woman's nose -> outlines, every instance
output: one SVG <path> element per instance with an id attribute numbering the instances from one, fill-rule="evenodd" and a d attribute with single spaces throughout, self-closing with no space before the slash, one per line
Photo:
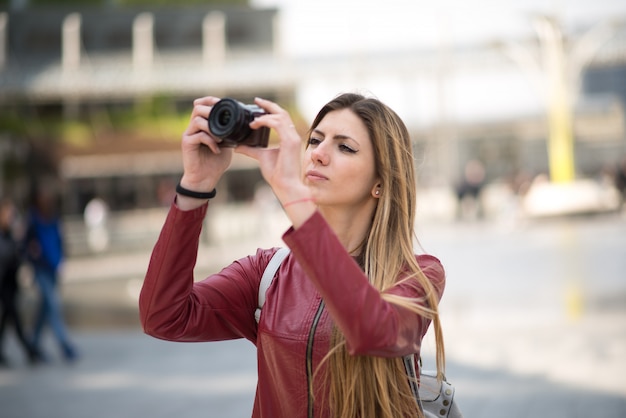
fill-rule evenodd
<path id="1" fill-rule="evenodd" d="M 311 158 L 313 161 L 318 163 L 322 165 L 327 165 L 329 161 L 329 156 L 325 146 L 324 142 L 322 142 L 316 147 L 311 151 Z"/>

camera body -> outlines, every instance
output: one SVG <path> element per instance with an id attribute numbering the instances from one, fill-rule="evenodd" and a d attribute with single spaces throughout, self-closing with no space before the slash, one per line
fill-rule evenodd
<path id="1" fill-rule="evenodd" d="M 255 129 L 250 129 L 249 124 L 255 117 L 266 114 L 264 110 L 258 106 L 253 104 L 244 104 L 231 98 L 223 98 L 212 107 L 208 120 L 208 125 L 210 133 L 214 136 L 222 140 L 219 145 L 221 147 L 234 147 L 238 145 L 245 145 L 257 147 L 268 147 L 270 130 L 266 127 Z"/>

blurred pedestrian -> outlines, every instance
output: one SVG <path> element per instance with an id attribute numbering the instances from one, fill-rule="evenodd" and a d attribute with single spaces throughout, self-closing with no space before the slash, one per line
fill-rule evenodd
<path id="1" fill-rule="evenodd" d="M 0 203 L 0 366 L 8 366 L 8 360 L 4 354 L 4 337 L 7 326 L 12 326 L 17 337 L 18 341 L 30 363 L 35 363 L 39 358 L 35 349 L 26 337 L 21 313 L 18 307 L 19 297 L 18 271 L 22 261 L 19 249 L 18 240 L 14 235 L 13 229 L 16 218 L 16 209 L 14 203 L 8 198 L 1 198 Z"/>
<path id="2" fill-rule="evenodd" d="M 457 199 L 457 217 L 460 219 L 469 218 L 481 218 L 483 214 L 483 210 L 481 198 L 481 192 L 485 183 L 485 168 L 482 162 L 473 158 L 467 162 L 464 168 L 463 176 L 456 189 Z"/>
<path id="3" fill-rule="evenodd" d="M 256 344 L 259 375 L 253 417 L 315 417 L 356 418 L 423 417 L 414 395 L 405 360 L 414 362 L 431 321 L 434 325 L 438 372 L 444 373 L 443 342 L 437 307 L 446 281 L 440 260 L 428 254 L 416 255 L 413 248 L 416 188 L 412 147 L 407 128 L 396 113 L 378 100 L 355 94 L 342 94 L 322 107 L 303 142 L 286 110 L 269 100 L 254 100 L 266 113 L 248 124 L 251 129 L 270 128 L 275 131 L 281 144 L 274 148 L 239 146 L 235 150 L 258 161 L 262 174 L 280 202 L 292 225 L 282 237 L 291 251 L 282 262 L 270 287 L 257 325 L 255 318 L 262 274 L 277 249 L 259 249 L 256 254 L 242 258 L 200 282 L 193 281 L 201 226 L 217 183 L 230 164 L 234 149 L 218 145 L 222 139 L 212 136 L 207 127 L 207 118 L 219 99 L 208 97 L 196 100 L 191 120 L 182 140 L 184 172 L 160 236 L 154 248 L 139 302 L 141 322 L 146 333 L 159 338 L 178 341 L 211 341 L 246 338 Z"/>
<path id="4" fill-rule="evenodd" d="M 49 325 L 62 351 L 63 357 L 68 361 L 75 361 L 78 357 L 77 350 L 70 340 L 63 316 L 61 302 L 57 292 L 59 281 L 59 270 L 64 259 L 64 248 L 60 218 L 58 217 L 54 195 L 49 190 L 41 189 L 34 194 L 34 201 L 29 213 L 28 226 L 25 245 L 27 254 L 34 271 L 34 278 L 40 292 L 40 299 L 39 308 L 35 322 L 32 341 L 38 352 L 45 356 L 41 346 L 41 336 L 45 325 Z"/>

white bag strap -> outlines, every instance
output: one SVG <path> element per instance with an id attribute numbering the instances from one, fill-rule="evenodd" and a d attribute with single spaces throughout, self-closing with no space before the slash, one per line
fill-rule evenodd
<path id="1" fill-rule="evenodd" d="M 289 254 L 290 250 L 288 247 L 280 247 L 274 254 L 267 265 L 260 282 L 258 296 L 258 307 L 255 312 L 255 318 L 258 324 L 260 318 L 260 314 L 266 298 L 266 292 L 273 280 L 278 269 L 285 257 Z"/>

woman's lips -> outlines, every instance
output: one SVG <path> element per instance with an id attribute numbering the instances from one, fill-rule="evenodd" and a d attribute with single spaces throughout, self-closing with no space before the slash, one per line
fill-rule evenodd
<path id="1" fill-rule="evenodd" d="M 314 170 L 309 170 L 308 172 L 307 170 L 306 177 L 310 180 L 314 180 L 312 181 L 319 180 L 328 180 L 328 178 L 319 172 Z"/>

